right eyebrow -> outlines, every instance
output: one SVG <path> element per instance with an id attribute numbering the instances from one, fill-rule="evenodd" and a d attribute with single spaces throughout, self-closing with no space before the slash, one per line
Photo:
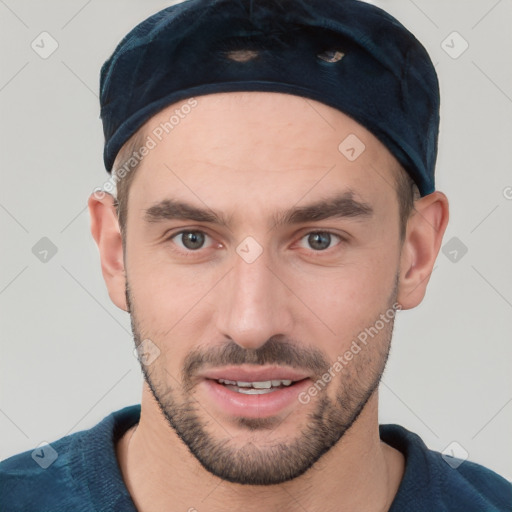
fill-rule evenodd
<path id="1" fill-rule="evenodd" d="M 165 199 L 153 205 L 145 210 L 144 219 L 148 222 L 153 223 L 168 220 L 190 220 L 198 222 L 204 222 L 215 223 L 227 227 L 229 222 L 224 216 L 220 215 L 209 209 L 200 208 L 184 202 L 172 199 Z"/>

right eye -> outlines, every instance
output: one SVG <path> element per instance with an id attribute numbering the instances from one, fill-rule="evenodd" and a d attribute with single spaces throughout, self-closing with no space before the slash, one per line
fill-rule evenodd
<path id="1" fill-rule="evenodd" d="M 175 234 L 169 238 L 171 240 L 182 249 L 186 251 L 197 251 L 203 247 L 207 239 L 211 240 L 209 236 L 204 233 L 204 232 L 196 230 L 189 230 L 187 231 L 182 231 Z"/>

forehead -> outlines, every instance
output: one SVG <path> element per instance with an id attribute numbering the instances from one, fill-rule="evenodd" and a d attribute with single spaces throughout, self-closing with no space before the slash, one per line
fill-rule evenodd
<path id="1" fill-rule="evenodd" d="M 341 191 L 350 189 L 358 198 L 374 204 L 396 201 L 395 178 L 398 162 L 374 135 L 342 112 L 316 101 L 288 94 L 259 92 L 238 92 L 207 95 L 184 101 L 170 106 L 149 120 L 141 131 L 143 143 L 148 143 L 153 147 L 142 160 L 131 187 L 130 198 L 145 204 L 164 198 L 168 195 L 184 195 L 196 201 L 202 201 L 220 208 L 238 205 L 250 209 L 249 202 L 263 207 L 267 204 L 296 203 L 306 196 L 311 199 L 332 193 L 334 189 Z"/>

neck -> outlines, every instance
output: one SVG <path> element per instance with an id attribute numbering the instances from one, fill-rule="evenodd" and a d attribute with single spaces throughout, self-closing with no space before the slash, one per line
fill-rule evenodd
<path id="1" fill-rule="evenodd" d="M 325 454 L 304 475 L 283 484 L 268 486 L 249 486 L 227 482 L 211 474 L 202 467 L 168 424 L 145 385 L 139 424 L 128 431 L 117 444 L 117 455 L 125 483 L 139 512 L 178 511 L 216 512 L 241 509 L 248 512 L 264 510 L 271 512 L 285 510 L 292 512 L 305 510 L 326 512 L 343 510 L 388 511 L 403 475 L 404 461 L 401 453 L 380 441 L 377 416 L 377 392 L 373 395 L 356 421 L 339 442 Z"/>

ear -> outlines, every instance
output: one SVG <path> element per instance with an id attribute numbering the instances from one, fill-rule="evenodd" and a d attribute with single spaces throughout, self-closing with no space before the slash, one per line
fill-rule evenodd
<path id="1" fill-rule="evenodd" d="M 420 304 L 424 297 L 433 267 L 441 246 L 442 241 L 449 219 L 449 211 L 448 198 L 441 192 L 437 191 L 415 201 L 413 213 L 409 219 L 401 252 L 398 300 L 403 309 L 411 309 Z"/>
<path id="2" fill-rule="evenodd" d="M 124 264 L 122 241 L 116 209 L 114 197 L 110 194 L 100 191 L 94 193 L 89 197 L 88 204 L 91 221 L 91 233 L 98 247 L 100 254 L 102 272 L 110 297 L 114 304 L 124 311 L 128 310 L 126 302 L 125 289 L 126 291 L 126 278 Z"/>

